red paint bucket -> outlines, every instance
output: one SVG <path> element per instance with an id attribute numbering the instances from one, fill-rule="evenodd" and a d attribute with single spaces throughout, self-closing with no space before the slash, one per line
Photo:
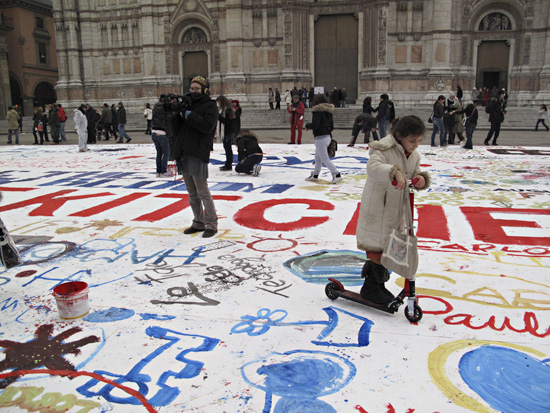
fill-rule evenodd
<path id="1" fill-rule="evenodd" d="M 172 176 L 176 176 L 177 174 L 177 165 L 174 161 L 174 163 L 169 163 L 167 166 L 167 172 L 171 174 Z"/>
<path id="2" fill-rule="evenodd" d="M 88 293 L 89 291 L 87 282 L 77 281 L 60 284 L 53 289 L 53 294 L 56 300 L 59 316 L 63 319 L 76 319 L 87 315 L 89 311 L 89 306 Z"/>

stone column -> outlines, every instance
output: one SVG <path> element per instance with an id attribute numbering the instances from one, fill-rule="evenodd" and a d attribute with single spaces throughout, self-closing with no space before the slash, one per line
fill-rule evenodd
<path id="1" fill-rule="evenodd" d="M 243 27 L 245 27 L 243 20 L 242 13 L 252 13 L 246 9 L 243 9 L 241 0 L 226 0 L 226 39 L 227 73 L 222 76 L 226 91 L 239 100 L 245 102 L 249 101 L 246 95 L 246 79 L 244 71 L 243 56 L 244 51 L 243 38 Z M 252 14 L 246 18 L 247 22 L 252 21 Z"/>
<path id="2" fill-rule="evenodd" d="M 11 104 L 11 93 L 9 77 L 9 70 L 7 57 L 8 49 L 6 39 L 7 33 L 13 29 L 0 23 L 0 98 L 0 119 L 5 119 L 7 109 Z"/>
<path id="3" fill-rule="evenodd" d="M 154 21 L 153 7 L 150 3 L 142 6 L 141 10 L 140 29 L 143 59 L 143 82 L 146 84 L 157 84 L 157 76 L 159 74 L 159 69 L 164 61 L 162 57 L 156 54 L 156 51 L 160 49 L 155 43 L 155 27 L 162 30 L 163 26 L 158 22 Z"/>
<path id="4" fill-rule="evenodd" d="M 452 86 L 451 82 L 453 76 L 450 65 L 451 39 L 451 27 L 453 4 L 452 0 L 439 0 L 431 4 L 433 8 L 432 15 L 432 28 L 433 32 L 431 46 L 431 62 L 427 62 L 431 69 L 428 76 L 430 90 L 426 95 L 425 99 L 430 102 L 434 101 L 441 92 L 445 90 L 449 90 Z"/>
<path id="5" fill-rule="evenodd" d="M 550 36 L 546 36 L 545 46 L 543 50 L 541 50 L 544 56 L 543 66 L 539 76 L 540 76 L 540 82 L 539 91 L 535 98 L 539 102 L 546 102 L 550 101 Z M 546 27 L 550 27 L 550 14 L 546 13 L 546 23 Z M 546 12 L 548 11 L 548 6 L 546 6 Z"/>

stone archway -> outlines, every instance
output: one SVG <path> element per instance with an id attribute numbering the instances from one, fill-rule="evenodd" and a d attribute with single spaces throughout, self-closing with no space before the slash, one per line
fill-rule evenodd
<path id="1" fill-rule="evenodd" d="M 186 21 L 179 26 L 184 28 L 180 31 L 181 35 L 179 37 L 178 42 L 180 74 L 183 94 L 188 93 L 191 79 L 196 75 L 200 75 L 208 78 L 210 71 L 209 55 L 210 47 L 210 41 L 207 32 L 195 21 Z"/>
<path id="2" fill-rule="evenodd" d="M 184 52 L 182 59 L 182 93 L 184 94 L 188 92 L 191 81 L 191 79 L 197 75 L 205 76 L 208 77 L 208 59 L 206 53 L 203 51 L 197 51 L 193 52 Z"/>
<path id="3" fill-rule="evenodd" d="M 23 100 L 22 89 L 21 84 L 18 78 L 14 75 L 10 73 L 9 77 L 10 85 L 11 101 L 11 105 L 17 105 L 23 107 Z"/>
<path id="4" fill-rule="evenodd" d="M 480 87 L 484 86 L 502 88 L 512 92 L 514 68 L 521 64 L 521 59 L 525 60 L 525 43 L 528 39 L 523 38 L 524 17 L 523 12 L 510 4 L 500 1 L 485 4 L 478 9 L 474 9 L 470 25 L 473 43 L 473 68 L 475 72 L 475 86 Z"/>
<path id="5" fill-rule="evenodd" d="M 36 85 L 34 90 L 33 105 L 36 106 L 44 106 L 48 104 L 56 102 L 57 98 L 56 92 L 52 84 L 46 81 L 42 81 Z"/>

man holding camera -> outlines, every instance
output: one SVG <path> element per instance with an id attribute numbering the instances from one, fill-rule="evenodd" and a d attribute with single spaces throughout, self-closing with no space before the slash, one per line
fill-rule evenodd
<path id="1" fill-rule="evenodd" d="M 189 94 L 182 96 L 180 102 L 170 104 L 164 109 L 178 113 L 173 122 L 174 133 L 176 137 L 173 148 L 173 158 L 177 161 L 178 172 L 182 173 L 189 196 L 189 201 L 194 217 L 191 227 L 184 230 L 184 234 L 192 234 L 198 232 L 203 232 L 203 239 L 216 235 L 218 222 L 215 206 L 207 183 L 210 153 L 213 148 L 213 138 L 219 115 L 216 103 L 209 97 L 208 92 L 209 85 L 208 80 L 201 76 L 197 76 L 192 79 Z"/>

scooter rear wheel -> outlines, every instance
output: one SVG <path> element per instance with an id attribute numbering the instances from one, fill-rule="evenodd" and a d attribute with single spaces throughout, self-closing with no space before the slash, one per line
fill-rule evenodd
<path id="1" fill-rule="evenodd" d="M 421 308 L 416 303 L 414 306 L 414 315 L 409 312 L 408 306 L 405 306 L 404 311 L 405 317 L 411 322 L 417 322 L 421 320 L 423 316 L 423 313 Z"/>
<path id="2" fill-rule="evenodd" d="M 327 284 L 325 288 L 325 293 L 329 299 L 330 298 L 331 300 L 335 300 L 340 296 L 334 292 L 339 291 L 339 288 L 337 284 L 332 282 L 331 282 Z"/>

